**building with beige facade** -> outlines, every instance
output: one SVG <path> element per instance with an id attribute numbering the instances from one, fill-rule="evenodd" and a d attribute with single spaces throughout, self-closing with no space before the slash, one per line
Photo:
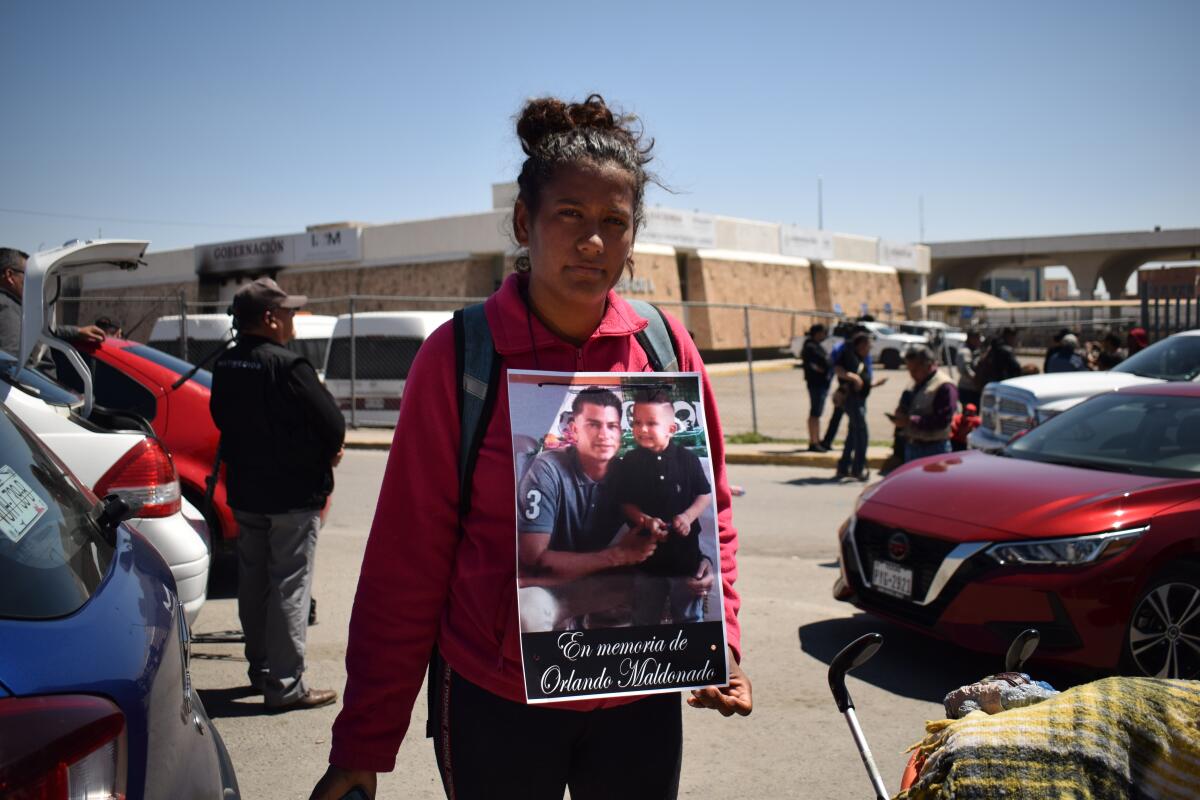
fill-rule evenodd
<path id="1" fill-rule="evenodd" d="M 910 304 L 925 295 L 930 267 L 930 253 L 926 246 L 657 206 L 646 208 L 646 226 L 638 233 L 633 270 L 616 288 L 625 295 L 655 302 L 683 319 L 704 353 L 745 351 L 747 327 L 756 352 L 783 348 L 824 312 L 854 317 L 867 312 L 879 318 L 906 319 Z M 512 269 L 517 252 L 510 231 L 515 184 L 494 185 L 492 210 L 444 218 L 382 224 L 343 223 L 311 226 L 302 233 L 209 244 L 148 254 L 146 265 L 134 273 L 99 273 L 85 277 L 76 314 L 81 320 L 105 313 L 133 324 L 152 297 L 182 297 L 193 310 L 223 310 L 240 284 L 265 274 L 274 277 L 290 292 L 309 295 L 315 313 L 347 313 L 353 295 L 355 310 L 452 308 L 455 298 L 481 298 L 491 293 Z M 152 319 L 127 333 L 136 338 L 147 333 Z"/>

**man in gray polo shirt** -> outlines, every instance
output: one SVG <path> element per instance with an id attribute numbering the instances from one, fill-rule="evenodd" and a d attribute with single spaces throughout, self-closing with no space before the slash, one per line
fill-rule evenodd
<path id="1" fill-rule="evenodd" d="M 621 444 L 621 401 L 613 391 L 591 386 L 577 394 L 572 407 L 575 444 L 539 454 L 521 480 L 518 490 L 518 546 L 522 630 L 529 632 L 561 629 L 566 621 L 592 611 L 610 608 L 615 604 L 614 593 L 626 593 L 629 589 L 602 572 L 643 562 L 654 552 L 658 540 L 633 528 L 612 540 L 623 521 L 615 504 L 607 499 L 603 480 Z"/>

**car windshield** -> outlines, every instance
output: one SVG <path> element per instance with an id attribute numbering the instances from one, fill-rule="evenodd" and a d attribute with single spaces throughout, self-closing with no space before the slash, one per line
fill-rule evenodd
<path id="1" fill-rule="evenodd" d="M 1176 335 L 1155 343 L 1126 359 L 1111 370 L 1151 378 L 1172 381 L 1190 381 L 1200 376 L 1200 335 Z"/>
<path id="2" fill-rule="evenodd" d="M 1118 392 L 1096 397 L 1046 421 L 1009 445 L 1004 453 L 1015 458 L 1093 469 L 1163 477 L 1200 478 L 1200 397 L 1123 394 Z"/>
<path id="3" fill-rule="evenodd" d="M 99 587 L 113 559 L 114 547 L 105 541 L 91 515 L 96 504 L 26 428 L 0 404 L 0 618 L 39 619 L 59 617 L 73 613 L 83 606 Z"/>
<path id="4" fill-rule="evenodd" d="M 82 403 L 83 397 L 56 383 L 40 373 L 30 369 L 17 369 L 17 361 L 5 353 L 0 355 L 0 379 L 24 392 L 52 405 L 72 407 Z"/>
<path id="5" fill-rule="evenodd" d="M 180 376 L 190 373 L 195 366 L 175 356 L 145 345 L 135 344 L 125 348 L 130 352 L 160 366 L 170 370 Z M 210 371 L 205 369 L 198 369 L 190 379 L 210 390 L 212 386 L 212 376 Z"/>
<path id="6" fill-rule="evenodd" d="M 894 335 L 897 332 L 892 328 L 885 325 L 878 325 L 878 324 L 872 327 L 873 332 L 879 335 L 886 336 Z"/>

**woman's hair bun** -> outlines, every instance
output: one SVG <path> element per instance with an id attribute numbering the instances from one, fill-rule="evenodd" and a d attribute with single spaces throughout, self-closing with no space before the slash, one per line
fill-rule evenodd
<path id="1" fill-rule="evenodd" d="M 566 103 L 556 98 L 550 97 L 532 99 L 524 107 L 517 121 L 517 134 L 524 152 L 528 155 L 533 155 L 548 137 L 581 128 L 616 132 L 633 142 L 638 138 L 622 125 L 626 119 L 615 117 L 600 94 L 591 94 L 581 103 Z"/>

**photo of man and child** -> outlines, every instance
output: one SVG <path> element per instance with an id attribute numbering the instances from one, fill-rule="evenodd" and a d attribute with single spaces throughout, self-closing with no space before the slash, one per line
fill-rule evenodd
<path id="1" fill-rule="evenodd" d="M 544 373 L 510 374 L 510 395 L 517 487 L 517 546 L 520 619 L 523 633 L 719 621 L 722 617 L 717 564 L 717 532 L 707 441 L 703 426 L 697 376 L 630 375 L 548 376 Z"/>

